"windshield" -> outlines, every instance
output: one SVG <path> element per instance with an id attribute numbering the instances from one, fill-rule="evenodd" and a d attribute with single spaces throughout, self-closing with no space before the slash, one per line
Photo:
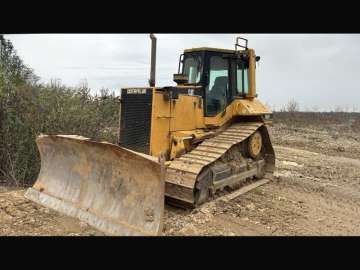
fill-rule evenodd
<path id="1" fill-rule="evenodd" d="M 192 84 L 199 83 L 200 81 L 202 70 L 202 64 L 201 57 L 199 56 L 188 56 L 184 61 L 184 71 L 183 73 L 188 76 L 189 80 L 187 82 Z"/>

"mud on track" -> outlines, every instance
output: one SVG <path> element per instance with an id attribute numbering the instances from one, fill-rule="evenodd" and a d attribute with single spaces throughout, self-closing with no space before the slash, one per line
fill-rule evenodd
<path id="1" fill-rule="evenodd" d="M 333 125 L 331 129 L 319 127 L 292 127 L 282 124 L 277 124 L 272 129 L 273 140 L 277 158 L 276 163 L 275 180 L 269 183 L 227 202 L 219 200 L 208 203 L 195 210 L 181 210 L 169 206 L 165 208 L 164 235 L 321 235 L 360 235 L 360 151 L 360 144 L 357 133 Z M 23 196 L 24 190 L 10 190 L 4 187 L 0 187 L 0 235 L 103 235 L 83 222 L 65 216 L 26 200 Z"/>

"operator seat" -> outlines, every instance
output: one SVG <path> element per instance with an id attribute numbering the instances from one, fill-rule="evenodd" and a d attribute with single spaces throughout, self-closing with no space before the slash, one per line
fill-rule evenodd
<path id="1" fill-rule="evenodd" d="M 209 100 L 208 105 L 209 103 L 209 109 L 214 112 L 218 112 L 225 108 L 226 102 L 226 94 L 228 86 L 228 77 L 226 76 L 220 76 L 215 79 L 214 84 L 209 93 Z"/>
<path id="2" fill-rule="evenodd" d="M 213 86 L 211 90 L 212 94 L 213 94 L 218 97 L 224 97 L 226 94 L 228 83 L 228 77 L 226 76 L 221 76 L 216 78 Z"/>

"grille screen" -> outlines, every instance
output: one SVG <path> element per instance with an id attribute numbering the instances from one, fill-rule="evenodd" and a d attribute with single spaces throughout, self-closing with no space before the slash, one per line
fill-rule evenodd
<path id="1" fill-rule="evenodd" d="M 121 109 L 121 118 L 120 139 L 119 144 L 122 146 L 131 150 L 147 154 L 150 154 L 150 140 L 151 124 L 152 102 L 152 89 L 122 89 L 121 100 L 122 98 Z"/>

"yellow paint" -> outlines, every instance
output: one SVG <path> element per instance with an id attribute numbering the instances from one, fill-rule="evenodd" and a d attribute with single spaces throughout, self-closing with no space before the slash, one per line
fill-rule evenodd
<path id="1" fill-rule="evenodd" d="M 235 53 L 235 50 L 224 49 L 220 48 L 201 47 L 197 48 L 185 49 L 184 51 L 185 53 L 194 52 L 201 51 L 199 52 L 208 51 L 216 52 L 231 53 Z"/>
<path id="2" fill-rule="evenodd" d="M 255 56 L 256 58 L 255 52 L 253 49 L 249 49 L 248 51 L 249 55 L 249 93 L 248 97 L 251 98 L 255 98 L 256 96 L 256 84 L 255 71 L 256 61 Z"/>
<path id="3" fill-rule="evenodd" d="M 168 158 L 170 146 L 170 103 L 164 99 L 164 92 L 156 91 L 154 88 L 153 99 L 152 121 L 151 126 L 150 149 L 150 154 L 154 156 L 159 156 L 162 152 Z"/>
<path id="4" fill-rule="evenodd" d="M 220 113 L 213 117 L 205 117 L 205 126 L 214 126 L 219 127 L 223 125 L 234 117 L 237 116 L 253 116 L 272 113 L 269 109 L 258 100 L 256 98 L 252 99 L 237 99 L 233 100 L 231 104 L 226 107 L 225 113 Z"/>
<path id="5" fill-rule="evenodd" d="M 172 136 L 172 143 L 171 147 L 170 158 L 168 159 L 172 160 L 177 157 L 184 153 L 186 150 L 185 142 L 189 140 L 187 139 L 185 140 L 181 137 Z M 188 143 L 187 144 L 188 146 Z"/>
<path id="6" fill-rule="evenodd" d="M 181 137 L 194 135 L 194 137 L 198 137 L 202 132 L 197 130 L 205 128 L 204 121 L 203 102 L 201 97 L 182 94 L 179 94 L 178 99 L 166 100 L 165 91 L 154 89 L 153 102 L 150 145 L 150 154 L 154 156 L 159 156 L 162 152 L 168 160 L 173 155 L 182 147 L 177 147 L 177 150 L 173 150 L 171 155 L 171 147 L 173 144 L 173 140 L 174 136 Z M 179 131 L 183 131 L 183 133 L 179 133 Z"/>
<path id="7" fill-rule="evenodd" d="M 203 107 L 199 105 L 200 101 L 202 105 L 202 98 L 197 96 L 183 95 L 179 95 L 178 99 L 173 99 L 171 102 L 171 120 L 170 131 L 189 130 L 193 130 L 197 128 L 203 128 Z"/>

